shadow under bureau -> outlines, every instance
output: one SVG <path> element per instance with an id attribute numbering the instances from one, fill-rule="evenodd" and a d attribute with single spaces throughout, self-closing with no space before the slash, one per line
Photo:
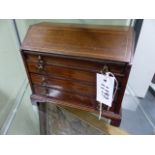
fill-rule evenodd
<path id="1" fill-rule="evenodd" d="M 39 23 L 41 24 L 32 25 L 29 29 L 21 47 L 21 52 L 25 66 L 32 91 L 31 99 L 37 103 L 40 111 L 40 125 L 42 134 L 46 134 L 46 121 L 45 117 L 46 113 L 46 102 L 75 108 L 95 113 L 99 113 L 99 104 L 96 100 L 96 74 L 102 72 L 104 73 L 108 71 L 112 72 L 115 76 L 118 82 L 118 87 L 111 108 L 103 104 L 102 116 L 110 119 L 112 125 L 119 126 L 121 121 L 121 105 L 131 67 L 134 50 L 134 32 L 131 27 L 123 26 L 100 26 L 90 25 L 68 24 L 46 23 Z"/>

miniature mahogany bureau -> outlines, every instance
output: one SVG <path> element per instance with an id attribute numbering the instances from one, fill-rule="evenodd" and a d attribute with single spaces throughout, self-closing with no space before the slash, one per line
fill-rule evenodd
<path id="1" fill-rule="evenodd" d="M 25 66 L 32 91 L 31 99 L 37 103 L 40 111 L 40 125 L 42 134 L 46 134 L 46 122 L 44 114 L 46 110 L 46 102 L 59 105 L 72 107 L 91 112 L 99 113 L 99 104 L 96 100 L 96 73 L 109 71 L 113 73 L 117 79 L 118 83 L 118 88 L 111 107 L 103 105 L 102 117 L 103 116 L 111 120 L 111 125 L 119 126 L 121 121 L 121 104 L 124 94 L 130 70 L 134 51 L 134 33 L 133 28 L 126 26 L 100 26 L 90 25 L 68 24 L 44 23 L 39 23 L 41 24 L 32 25 L 29 29 L 21 47 L 21 52 Z"/>

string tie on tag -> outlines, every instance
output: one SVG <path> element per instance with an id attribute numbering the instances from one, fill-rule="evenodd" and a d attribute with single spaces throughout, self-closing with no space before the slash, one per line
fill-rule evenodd
<path id="1" fill-rule="evenodd" d="M 113 73 L 109 72 L 106 72 L 105 75 L 106 75 L 106 79 L 105 79 L 106 81 L 109 76 L 110 76 L 114 77 L 115 85 L 115 87 L 112 98 L 112 103 L 113 101 L 115 96 L 118 88 L 118 82 L 116 78 Z M 102 113 L 102 104 L 104 104 L 100 102 L 99 109 L 99 121 L 101 119 Z M 109 111 L 110 106 L 108 109 Z"/>

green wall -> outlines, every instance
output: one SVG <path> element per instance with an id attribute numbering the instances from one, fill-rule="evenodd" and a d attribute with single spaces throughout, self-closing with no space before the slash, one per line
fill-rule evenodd
<path id="1" fill-rule="evenodd" d="M 0 127 L 2 126 L 9 113 L 12 106 L 17 97 L 20 90 L 24 81 L 26 78 L 25 72 L 23 68 L 23 63 L 22 65 L 21 57 L 19 51 L 19 45 L 16 36 L 15 29 L 14 29 L 12 20 L 0 20 Z"/>

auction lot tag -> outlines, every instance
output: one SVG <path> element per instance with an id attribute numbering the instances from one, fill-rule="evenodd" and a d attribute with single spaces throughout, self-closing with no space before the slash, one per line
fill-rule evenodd
<path id="1" fill-rule="evenodd" d="M 101 74 L 97 73 L 96 78 L 97 76 L 96 80 L 97 84 L 96 85 L 97 88 L 95 89 L 97 90 L 96 93 L 96 99 L 97 101 L 110 107 L 112 106 L 112 105 L 114 90 L 115 77 L 111 76 L 110 76 L 107 74 Z"/>

